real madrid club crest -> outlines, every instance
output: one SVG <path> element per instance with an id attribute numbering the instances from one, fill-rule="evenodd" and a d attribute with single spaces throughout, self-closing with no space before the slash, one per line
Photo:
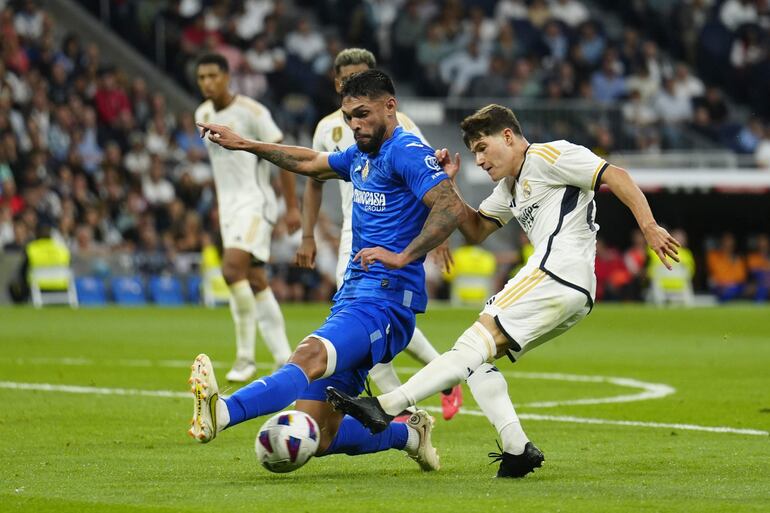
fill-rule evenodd
<path id="1" fill-rule="evenodd" d="M 528 180 L 524 180 L 523 185 L 522 183 L 522 188 L 524 195 L 525 198 L 529 198 L 531 194 L 531 187 Z"/>
<path id="2" fill-rule="evenodd" d="M 207 111 L 203 116 L 203 121 L 204 123 L 208 123 L 209 121 L 210 115 Z"/>
<path id="3" fill-rule="evenodd" d="M 332 138 L 334 143 L 338 143 L 341 139 L 343 134 L 343 130 L 341 126 L 338 126 L 333 128 L 332 133 Z"/>
<path id="4" fill-rule="evenodd" d="M 369 161 L 367 160 L 361 172 L 361 175 L 363 180 L 367 180 L 368 175 L 369 171 Z"/>

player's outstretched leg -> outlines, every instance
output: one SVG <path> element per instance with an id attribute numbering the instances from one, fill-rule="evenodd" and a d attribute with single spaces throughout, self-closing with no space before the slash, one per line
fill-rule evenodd
<path id="1" fill-rule="evenodd" d="M 193 416 L 188 434 L 202 443 L 206 443 L 212 440 L 227 422 L 227 409 L 219 395 L 218 387 L 211 362 L 208 356 L 200 353 L 195 359 L 191 367 L 191 375 L 188 382 L 191 386 L 191 391 L 194 397 L 194 407 Z"/>
<path id="2" fill-rule="evenodd" d="M 521 477 L 536 467 L 540 467 L 544 459 L 542 455 L 530 441 L 524 432 L 509 396 L 507 382 L 497 368 L 491 364 L 485 363 L 476 369 L 467 379 L 467 383 L 476 401 L 486 416 L 495 427 L 502 441 L 502 446 L 499 453 L 490 453 L 491 457 L 498 458 L 494 461 L 501 461 L 497 477 Z"/>
<path id="3" fill-rule="evenodd" d="M 333 387 L 327 387 L 327 400 L 335 409 L 344 413 L 356 419 L 373 433 L 376 434 L 386 430 L 394 419 L 394 415 L 390 415 L 384 411 L 376 397 L 354 397 L 349 395 L 344 392 Z"/>
<path id="4" fill-rule="evenodd" d="M 401 383 L 395 371 L 392 361 L 387 363 L 380 363 L 374 366 L 369 372 L 369 376 L 382 393 L 387 393 L 399 387 Z M 412 406 L 407 408 L 394 418 L 394 422 L 406 422 L 417 409 L 416 407 Z"/>
<path id="5" fill-rule="evenodd" d="M 343 453 L 350 455 L 357 455 L 373 453 L 391 449 L 404 450 L 410 458 L 414 459 L 423 471 L 431 471 L 438 470 L 440 466 L 438 454 L 431 441 L 431 433 L 433 425 L 432 417 L 422 410 L 417 410 L 405 423 L 391 422 L 386 429 L 379 433 L 375 434 L 370 433 L 358 420 L 350 416 L 344 416 L 334 439 L 326 450 L 321 456 Z"/>
<path id="6" fill-rule="evenodd" d="M 439 354 L 429 341 L 425 335 L 419 328 L 415 328 L 413 335 L 405 351 L 408 354 L 426 365 L 435 359 L 439 357 Z M 445 420 L 451 420 L 458 413 L 462 403 L 462 388 L 459 384 L 453 387 L 443 390 L 441 397 L 442 415 Z M 386 393 L 397 387 L 401 383 L 387 390 L 380 387 L 382 392 Z"/>

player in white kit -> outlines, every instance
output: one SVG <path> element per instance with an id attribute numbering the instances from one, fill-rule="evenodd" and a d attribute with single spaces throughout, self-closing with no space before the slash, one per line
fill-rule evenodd
<path id="1" fill-rule="evenodd" d="M 303 197 L 302 221 L 303 237 L 302 243 L 297 253 L 296 261 L 299 266 L 313 268 L 316 250 L 314 234 L 322 197 L 323 181 L 308 179 Z M 313 139 L 313 149 L 322 152 L 331 152 L 343 150 L 355 144 L 353 133 L 344 121 L 341 110 L 339 109 L 321 120 L 316 127 Z M 351 254 L 352 240 L 352 214 L 353 186 L 351 182 L 339 180 L 343 219 L 341 231 L 336 276 L 337 288 L 341 287 Z M 353 74 L 377 67 L 374 55 L 366 49 L 352 48 L 342 51 L 336 56 L 334 64 L 335 74 L 335 88 L 339 94 L 343 80 Z M 425 364 L 438 357 L 439 353 L 433 347 L 419 328 L 415 328 L 413 337 L 405 351 L 413 357 Z M 386 392 L 393 390 L 401 384 L 391 363 L 377 365 L 370 370 L 370 375 L 381 391 Z M 462 402 L 462 390 L 459 384 L 442 391 L 442 411 L 445 419 L 449 420 L 458 412 Z M 397 111 L 397 120 L 404 130 L 413 133 L 425 141 L 424 136 L 416 125 L 403 113 Z"/>
<path id="2" fill-rule="evenodd" d="M 477 244 L 515 217 L 536 249 L 524 266 L 504 287 L 488 301 L 478 320 L 460 336 L 452 350 L 435 359 L 398 389 L 375 398 L 351 398 L 330 388 L 329 400 L 339 409 L 357 418 L 375 432 L 379 431 L 381 422 L 408 406 L 462 380 L 484 380 L 491 390 L 505 382 L 488 377 L 495 374 L 491 362 L 507 354 L 514 362 L 539 345 L 565 332 L 586 316 L 593 308 L 596 282 L 594 271 L 596 233 L 594 193 L 604 183 L 632 212 L 648 243 L 666 267 L 671 268 L 668 258 L 678 261 L 677 250 L 680 244 L 655 222 L 645 197 L 625 170 L 611 165 L 585 148 L 563 140 L 542 144 L 528 144 L 511 109 L 490 104 L 464 120 L 461 126 L 466 144 L 475 156 L 476 164 L 484 169 L 498 185 L 476 210 L 466 204 L 466 220 L 459 228 L 469 242 Z M 502 453 L 494 455 L 501 461 L 498 477 L 522 477 L 542 464 L 544 456 L 528 439 L 510 402 L 500 400 L 493 408 L 481 406 L 497 428 L 503 442 Z M 459 153 L 453 161 L 446 150 L 437 150 L 437 158 L 451 178 L 459 171 Z M 372 258 L 368 250 L 362 250 L 360 258 Z"/>
<path id="3" fill-rule="evenodd" d="M 222 271 L 231 293 L 230 301 L 231 313 L 235 325 L 237 354 L 232 368 L 226 377 L 230 381 L 247 382 L 256 371 L 255 356 L 255 340 L 257 325 L 277 365 L 283 365 L 291 354 L 285 331 L 285 323 L 278 304 L 269 286 L 265 268 L 270 256 L 271 235 L 278 214 L 276 197 L 270 182 L 270 164 L 250 153 L 228 151 L 204 138 L 213 170 L 218 202 L 219 221 L 224 249 Z M 195 122 L 223 124 L 248 137 L 267 142 L 281 142 L 283 135 L 268 110 L 256 100 L 230 92 L 228 63 L 222 55 L 210 54 L 200 58 L 197 63 L 197 82 L 205 100 L 195 111 Z M 286 221 L 290 228 L 298 229 L 300 215 L 294 191 L 294 175 L 282 170 L 281 177 L 287 209 Z"/>

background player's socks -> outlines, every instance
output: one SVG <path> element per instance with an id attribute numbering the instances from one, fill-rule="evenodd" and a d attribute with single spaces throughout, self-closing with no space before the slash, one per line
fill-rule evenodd
<path id="1" fill-rule="evenodd" d="M 309 380 L 303 370 L 295 364 L 290 363 L 285 365 L 270 375 L 256 380 L 237 391 L 225 400 L 230 417 L 229 426 L 263 415 L 273 413 L 281 410 L 296 400 L 302 392 L 306 390 L 309 384 Z"/>
<path id="2" fill-rule="evenodd" d="M 258 325 L 263 338 L 276 363 L 282 365 L 287 362 L 291 354 L 290 348 L 285 331 L 285 321 L 277 301 L 274 296 L 272 289 L 269 287 L 257 293 L 254 297 L 256 308 Z"/>
<path id="3" fill-rule="evenodd" d="M 508 386 L 505 379 L 496 367 L 488 363 L 484 363 L 467 379 L 467 383 L 476 401 L 485 415 L 493 424 L 501 437 L 504 451 L 515 455 L 522 454 L 528 439 L 522 428 L 518 417 L 508 394 Z"/>
<path id="4" fill-rule="evenodd" d="M 352 417 L 346 415 L 343 420 L 334 439 L 323 455 L 337 454 L 342 453 L 350 455 L 356 455 L 372 453 L 393 449 L 406 450 L 410 443 L 413 447 L 411 452 L 416 452 L 419 442 L 419 433 L 404 424 L 392 422 L 384 431 L 374 435 L 357 420 Z"/>
<path id="5" fill-rule="evenodd" d="M 481 330 L 475 324 L 462 334 L 452 349 L 432 361 L 414 375 L 400 387 L 392 392 L 377 397 L 382 408 L 387 414 L 395 416 L 407 407 L 423 399 L 455 385 L 467 379 L 469 375 L 483 363 L 492 356 L 489 351 L 494 347 L 494 343 L 487 340 Z"/>
<path id="6" fill-rule="evenodd" d="M 386 393 L 398 388 L 401 384 L 393 366 L 392 362 L 375 365 L 370 371 L 369 375 L 382 393 Z"/>
<path id="7" fill-rule="evenodd" d="M 230 308 L 236 331 L 237 359 L 245 361 L 254 361 L 255 338 L 257 322 L 257 305 L 248 280 L 241 280 L 229 286 L 230 294 Z"/>
<path id="8" fill-rule="evenodd" d="M 419 328 L 415 328 L 413 336 L 409 343 L 405 349 L 407 353 L 425 364 L 426 364 L 438 357 L 439 354 Z"/>

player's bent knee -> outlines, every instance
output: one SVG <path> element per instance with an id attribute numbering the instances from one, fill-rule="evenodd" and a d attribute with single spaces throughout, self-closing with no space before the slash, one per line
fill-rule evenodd
<path id="1" fill-rule="evenodd" d="M 493 360 L 497 351 L 495 341 L 493 336 L 486 327 L 479 322 L 476 322 L 462 334 L 455 343 L 454 350 L 469 350 L 478 355 L 481 360 L 480 364 L 485 362 L 489 362 Z"/>
<path id="2" fill-rule="evenodd" d="M 239 266 L 235 264 L 223 264 L 222 269 L 222 274 L 225 281 L 229 286 L 240 281 L 247 279 L 247 271 Z"/>
<path id="3" fill-rule="evenodd" d="M 299 345 L 289 359 L 289 363 L 293 363 L 301 368 L 310 380 L 318 379 L 325 376 L 328 366 L 327 349 L 323 341 L 315 337 L 306 337 Z"/>

